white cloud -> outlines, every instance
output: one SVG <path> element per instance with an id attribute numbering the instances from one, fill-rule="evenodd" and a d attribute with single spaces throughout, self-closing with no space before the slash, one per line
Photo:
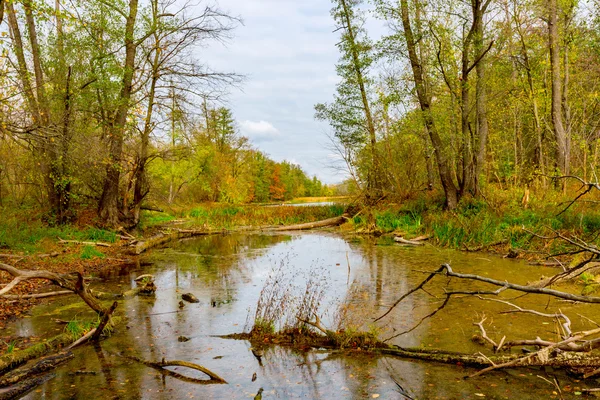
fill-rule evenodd
<path id="1" fill-rule="evenodd" d="M 273 140 L 281 136 L 279 130 L 274 126 L 270 122 L 262 120 L 256 122 L 249 120 L 245 120 L 240 123 L 241 130 L 244 135 L 257 142 Z"/>

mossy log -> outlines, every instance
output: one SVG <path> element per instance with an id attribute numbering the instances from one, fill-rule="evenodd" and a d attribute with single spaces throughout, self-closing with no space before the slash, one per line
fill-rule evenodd
<path id="1" fill-rule="evenodd" d="M 45 357 L 42 358 L 30 366 L 17 369 L 8 373 L 0 378 L 0 387 L 5 387 L 10 385 L 14 385 L 32 376 L 47 372 L 55 368 L 59 365 L 73 358 L 74 356 L 72 352 L 68 351 L 66 352 L 62 352 Z"/>
<path id="2" fill-rule="evenodd" d="M 65 332 L 42 342 L 37 343 L 22 350 L 18 350 L 0 357 L 0 375 L 1 375 L 33 359 L 45 356 L 50 353 L 56 352 L 70 345 L 85 335 L 83 334 L 75 338 L 71 333 Z M 112 317 L 109 324 L 104 328 L 103 333 L 105 334 L 109 334 L 115 326 L 121 321 L 120 317 Z"/>
<path id="3" fill-rule="evenodd" d="M 7 400 L 19 398 L 21 397 L 36 387 L 44 383 L 53 377 L 54 377 L 54 373 L 48 373 L 41 376 L 32 377 L 28 379 L 24 380 L 13 386 L 2 389 L 0 389 L 0 400 Z"/>

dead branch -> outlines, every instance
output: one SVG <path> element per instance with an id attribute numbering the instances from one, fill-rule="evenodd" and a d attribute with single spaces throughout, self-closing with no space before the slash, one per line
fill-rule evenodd
<path id="1" fill-rule="evenodd" d="M 11 300 L 32 299 L 44 298 L 64 295 L 73 294 L 75 292 L 68 290 L 63 291 L 55 291 L 51 292 L 34 294 L 14 295 L 4 295 L 0 296 L 5 299 Z"/>
<path id="2" fill-rule="evenodd" d="M 65 349 L 70 350 L 76 347 L 90 339 L 93 335 L 94 336 L 98 329 L 97 328 L 93 328 L 83 336 L 71 344 Z"/>
<path id="3" fill-rule="evenodd" d="M 112 247 L 112 244 L 103 242 L 94 242 L 86 241 L 68 240 L 64 240 L 59 238 L 59 243 L 64 244 L 78 244 L 94 246 L 105 247 Z"/>
<path id="4" fill-rule="evenodd" d="M 110 321 L 110 318 L 113 313 L 119 304 L 115 301 L 104 316 L 103 316 L 101 321 L 98 326 L 95 333 L 91 336 L 93 341 L 98 341 L 104 329 Z"/>
<path id="5" fill-rule="evenodd" d="M 600 303 L 600 297 L 578 295 L 547 288 L 541 288 L 530 286 L 511 283 L 507 281 L 501 281 L 494 279 L 472 274 L 465 274 L 454 272 L 449 264 L 443 264 L 440 268 L 433 272 L 423 281 L 417 286 L 402 296 L 381 316 L 374 320 L 377 321 L 389 314 L 402 300 L 418 290 L 422 289 L 422 287 L 437 275 L 443 275 L 456 278 L 483 282 L 500 287 L 500 288 L 509 289 L 525 293 L 548 295 L 566 300 L 595 304 Z M 480 292 L 447 292 L 446 295 L 455 294 L 483 294 Z"/>
<path id="6" fill-rule="evenodd" d="M 508 305 L 516 309 L 514 310 L 502 312 L 505 313 L 511 313 L 518 312 L 527 313 L 548 318 L 556 319 L 558 320 L 562 319 L 564 321 L 561 325 L 564 331 L 562 336 L 564 340 L 565 339 L 571 336 L 571 321 L 566 315 L 562 313 L 558 313 L 550 314 L 544 313 L 534 310 L 528 309 L 524 309 L 514 304 L 504 300 L 499 299 L 487 298 L 477 296 L 480 300 L 492 301 L 497 302 Z"/>
<path id="7" fill-rule="evenodd" d="M 138 362 L 155 369 L 159 370 L 163 373 L 186 381 L 204 384 L 226 384 L 227 382 L 217 374 L 202 366 L 191 362 L 175 360 L 169 361 L 163 360 L 160 362 L 154 362 L 141 359 L 137 357 L 121 355 L 119 354 L 121 356 Z M 165 367 L 176 366 L 184 367 L 199 371 L 210 377 L 210 380 L 203 380 L 189 377 L 167 369 Z"/>
<path id="8" fill-rule="evenodd" d="M 574 203 L 582 197 L 589 193 L 594 189 L 600 190 L 600 183 L 596 182 L 587 182 L 581 178 L 577 176 L 569 175 L 563 176 L 554 176 L 550 177 L 554 180 L 565 179 L 574 179 L 580 182 L 582 186 L 578 190 L 586 189 L 578 195 L 561 211 L 556 215 L 558 216 L 562 214 L 568 210 Z"/>
<path id="9" fill-rule="evenodd" d="M 424 243 L 419 241 L 413 240 L 409 240 L 402 238 L 404 237 L 397 236 L 393 238 L 395 242 L 400 243 L 405 245 L 418 246 L 422 246 L 425 244 Z"/>
<path id="10" fill-rule="evenodd" d="M 83 281 L 83 277 L 80 273 L 68 274 L 59 274 L 43 270 L 36 271 L 30 270 L 21 270 L 6 264 L 0 263 L 0 271 L 4 271 L 15 277 L 12 281 L 0 290 L 0 295 L 5 295 L 13 289 L 20 283 L 27 280 L 38 279 L 48 280 L 61 288 L 72 291 L 79 295 L 84 302 L 100 315 L 104 315 L 107 311 L 105 307 L 100 303 L 96 297 L 92 295 Z"/>
<path id="11" fill-rule="evenodd" d="M 491 344 L 495 352 L 499 351 L 500 346 L 493 340 L 487 336 L 487 333 L 483 325 L 487 318 L 484 315 L 481 320 L 479 322 L 473 323 L 475 325 L 479 327 L 481 333 L 481 337 L 486 341 Z M 503 343 L 504 339 L 502 339 Z"/>
<path id="12" fill-rule="evenodd" d="M 536 359 L 541 363 L 547 362 L 550 358 L 551 352 L 559 347 L 566 345 L 570 343 L 579 341 L 588 336 L 600 333 L 600 327 L 592 330 L 580 332 L 562 341 L 546 347 L 517 359 L 500 364 L 493 365 L 483 369 L 474 374 L 473 374 L 468 377 L 475 377 L 493 370 L 515 366 L 524 365 L 531 365 L 531 360 Z"/>

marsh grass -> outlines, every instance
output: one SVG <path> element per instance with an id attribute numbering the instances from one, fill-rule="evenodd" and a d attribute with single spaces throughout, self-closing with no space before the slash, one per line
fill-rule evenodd
<path id="1" fill-rule="evenodd" d="M 314 320 L 314 314 L 318 313 L 328 287 L 328 274 L 323 272 L 323 268 L 316 264 L 312 266 L 306 278 L 297 273 L 293 273 L 290 264 L 290 256 L 286 255 L 268 276 L 260 293 L 250 331 L 251 336 L 272 335 L 281 331 L 299 330 L 304 331 L 310 327 L 301 320 Z M 299 285 L 295 283 L 304 281 L 304 285 Z"/>
<path id="2" fill-rule="evenodd" d="M 522 193 L 517 190 L 486 194 L 485 200 L 467 197 L 462 199 L 457 209 L 452 212 L 443 211 L 442 205 L 437 198 L 428 199 L 424 197 L 406 201 L 400 205 L 389 205 L 380 207 L 374 211 L 376 228 L 379 233 L 393 233 L 409 238 L 421 235 L 429 235 L 438 246 L 460 249 L 492 245 L 501 242 L 514 249 L 543 249 L 551 253 L 561 252 L 567 248 L 566 244 L 559 240 L 541 240 L 530 233 L 553 236 L 553 230 L 575 235 L 585 240 L 595 241 L 600 228 L 600 209 L 586 203 L 576 204 L 565 212 L 559 213 L 571 197 L 558 194 L 551 191 L 543 194 L 543 198 L 533 197 L 527 208 L 523 207 L 520 200 Z M 353 229 L 360 231 L 367 223 L 366 218 L 360 214 L 352 219 Z M 379 244 L 390 244 L 384 240 Z"/>

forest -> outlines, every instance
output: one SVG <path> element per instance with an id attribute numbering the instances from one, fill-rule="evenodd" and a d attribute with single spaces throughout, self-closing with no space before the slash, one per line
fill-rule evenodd
<path id="1" fill-rule="evenodd" d="M 442 189 L 446 209 L 456 209 L 461 198 L 482 195 L 485 191 L 536 188 L 545 191 L 550 187 L 567 187 L 553 177 L 576 175 L 585 182 L 597 180 L 599 129 L 598 88 L 600 63 L 597 2 L 551 0 L 453 1 L 373 1 L 370 7 L 357 0 L 334 1 L 332 16 L 341 35 L 338 45 L 341 56 L 337 68 L 340 79 L 333 101 L 316 105 L 316 116 L 332 126 L 337 151 L 344 160 L 354 181 L 373 199 L 387 194 L 406 199 L 419 190 Z M 377 18 L 385 24 L 387 33 L 378 41 L 370 40 L 366 18 Z"/>
<path id="2" fill-rule="evenodd" d="M 209 44 L 230 40 L 234 30 L 242 21 L 210 5 L 189 8 L 175 1 L 29 1 L 15 2 L 2 0 L 2 21 L 0 175 L 0 205 L 4 208 L 24 206 L 44 211 L 43 219 L 50 224 L 73 222 L 80 207 L 96 207 L 99 225 L 135 227 L 140 221 L 140 208 L 173 203 L 223 202 L 227 203 L 278 202 L 296 197 L 325 195 L 329 190 L 315 177 L 308 177 L 297 164 L 274 161 L 257 149 L 240 133 L 232 110 L 224 106 L 223 100 L 231 85 L 241 85 L 244 77 L 231 72 L 211 70 L 210 61 L 198 60 L 199 49 Z"/>

